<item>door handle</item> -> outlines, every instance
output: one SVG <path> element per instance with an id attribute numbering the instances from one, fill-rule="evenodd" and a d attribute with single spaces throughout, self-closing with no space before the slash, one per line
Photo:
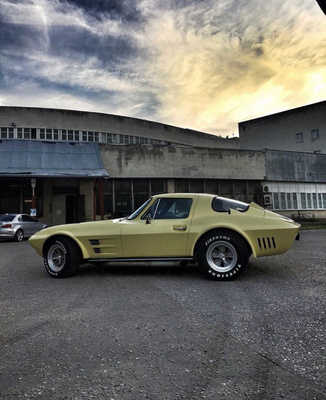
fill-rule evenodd
<path id="1" fill-rule="evenodd" d="M 187 227 L 186 225 L 173 225 L 173 230 L 180 231 L 186 231 Z"/>

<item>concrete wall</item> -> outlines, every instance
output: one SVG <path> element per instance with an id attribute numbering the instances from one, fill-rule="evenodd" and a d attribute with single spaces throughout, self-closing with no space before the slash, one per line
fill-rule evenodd
<path id="1" fill-rule="evenodd" d="M 120 178 L 191 178 L 214 179 L 245 179 L 260 180 L 264 179 L 265 173 L 265 152 L 205 148 L 195 147 L 191 148 L 182 146 L 175 146 L 145 145 L 139 146 L 133 145 L 125 146 L 101 145 L 101 154 L 104 166 L 108 171 L 111 177 Z"/>
<path id="2" fill-rule="evenodd" d="M 294 151 L 310 152 L 319 151 L 326 154 L 326 101 L 263 117 L 252 120 L 239 123 L 240 148 L 245 149 L 256 149 L 260 150 L 265 148 L 272 149 Z M 315 129 L 319 129 L 319 139 L 313 140 L 311 131 Z M 296 134 L 301 132 L 303 135 L 303 142 L 298 144 Z"/>
<path id="3" fill-rule="evenodd" d="M 275 181 L 309 182 L 319 182 L 321 183 L 326 182 L 326 154 L 318 154 L 304 153 L 285 151 L 266 151 L 266 180 Z"/>
<path id="4" fill-rule="evenodd" d="M 86 130 L 138 136 L 184 144 L 200 146 L 224 148 L 239 148 L 239 138 L 228 139 L 209 134 L 191 130 L 139 119 L 100 113 L 52 109 L 17 107 L 8 107 L 0 106 L 0 127 L 11 127 L 13 122 L 16 127 L 37 128 L 69 129 L 76 130 Z"/>

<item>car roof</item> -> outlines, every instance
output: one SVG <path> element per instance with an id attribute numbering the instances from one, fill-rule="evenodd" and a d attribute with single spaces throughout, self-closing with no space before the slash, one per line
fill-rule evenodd
<path id="1" fill-rule="evenodd" d="M 173 198 L 181 198 L 179 197 L 186 198 L 203 197 L 207 197 L 211 198 L 216 197 L 216 195 L 203 193 L 162 193 L 164 194 L 159 194 L 151 196 L 154 198 L 160 198 L 164 197 Z"/>

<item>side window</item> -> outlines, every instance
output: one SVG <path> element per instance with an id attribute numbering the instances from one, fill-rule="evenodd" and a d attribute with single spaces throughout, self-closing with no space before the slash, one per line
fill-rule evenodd
<path id="1" fill-rule="evenodd" d="M 22 221 L 25 222 L 37 222 L 35 219 L 27 215 L 23 215 L 22 217 Z"/>
<path id="2" fill-rule="evenodd" d="M 154 203 L 142 218 L 145 219 L 149 215 L 151 215 L 151 218 L 156 220 L 159 219 L 183 219 L 188 217 L 191 209 L 192 199 L 186 198 L 163 198 L 156 200 Z"/>

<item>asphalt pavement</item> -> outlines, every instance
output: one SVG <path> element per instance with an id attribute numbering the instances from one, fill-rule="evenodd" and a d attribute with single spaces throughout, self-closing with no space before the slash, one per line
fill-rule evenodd
<path id="1" fill-rule="evenodd" d="M 108 264 L 103 267 L 83 266 L 78 276 L 61 280 L 50 278 L 43 269 L 42 260 L 27 243 L 0 242 L 0 399 L 86 400 L 91 399 L 107 400 L 248 399 L 272 399 L 301 400 L 326 399 L 326 231 L 305 231 L 289 252 L 281 256 L 251 259 L 248 271 L 237 280 L 230 282 L 212 282 L 202 276 L 194 265 L 186 266 L 171 263 L 149 264 Z"/>

